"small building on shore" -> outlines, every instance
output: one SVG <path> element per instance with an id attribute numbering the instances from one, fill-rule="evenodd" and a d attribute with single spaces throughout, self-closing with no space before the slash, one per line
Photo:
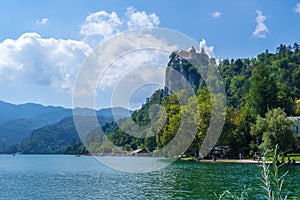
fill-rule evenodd
<path id="1" fill-rule="evenodd" d="M 217 146 L 213 148 L 212 153 L 213 155 L 221 158 L 226 158 L 228 155 L 231 149 L 231 146 L 230 148 L 227 144 L 227 146 Z"/>
<path id="2" fill-rule="evenodd" d="M 151 154 L 147 151 L 144 149 L 137 149 L 131 152 L 131 156 L 151 156 Z"/>

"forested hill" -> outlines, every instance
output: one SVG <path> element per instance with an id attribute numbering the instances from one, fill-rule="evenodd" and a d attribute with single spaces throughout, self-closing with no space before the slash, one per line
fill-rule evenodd
<path id="1" fill-rule="evenodd" d="M 240 109 L 248 103 L 254 106 L 256 114 L 265 115 L 267 108 L 271 109 L 277 107 L 283 108 L 288 115 L 297 115 L 298 111 L 296 107 L 296 100 L 300 98 L 300 53 L 299 46 L 296 42 L 293 46 L 280 45 L 276 50 L 276 53 L 271 53 L 267 50 L 263 53 L 259 54 L 257 58 L 249 59 L 240 59 L 232 60 L 226 59 L 221 62 L 220 70 L 225 84 L 227 96 L 228 106 L 238 109 Z"/>
<path id="2" fill-rule="evenodd" d="M 49 135 L 44 137 L 49 141 L 56 140 L 50 137 L 57 137 L 56 135 L 52 135 L 47 133 L 45 127 L 49 127 L 47 130 L 51 129 L 55 132 L 59 132 L 59 130 L 53 130 L 62 126 L 53 126 L 62 120 L 66 118 L 71 119 L 72 114 L 72 110 L 67 108 L 50 106 L 46 106 L 38 104 L 30 103 L 22 104 L 18 105 L 12 104 L 6 102 L 0 101 L 0 153 L 14 153 L 18 148 L 23 139 L 28 137 L 37 132 L 39 133 L 40 140 L 42 134 Z M 107 122 L 113 120 L 113 112 L 116 119 L 127 117 L 131 115 L 132 111 L 128 111 L 127 109 L 121 108 L 115 107 L 117 108 L 108 108 L 97 110 L 95 111 L 101 122 Z M 88 111 L 92 111 L 89 109 L 81 109 L 76 109 L 76 114 L 80 115 L 84 115 Z M 32 151 L 27 148 L 26 152 L 37 152 L 32 149 Z M 42 152 L 47 152 L 47 151 L 43 149 Z M 54 152 L 52 150 L 48 152 Z M 21 151 L 23 152 L 23 148 Z"/>
<path id="3" fill-rule="evenodd" d="M 274 53 L 267 51 L 259 54 L 254 58 L 223 59 L 217 67 L 221 74 L 225 87 L 227 98 L 227 107 L 225 125 L 221 136 L 217 145 L 230 146 L 229 156 L 237 157 L 238 153 L 242 153 L 245 155 L 250 155 L 262 148 L 263 144 L 267 142 L 269 137 L 263 135 L 263 132 L 257 133 L 255 127 L 257 120 L 257 116 L 263 119 L 267 116 L 276 115 L 288 115 L 286 116 L 300 115 L 300 105 L 296 103 L 300 96 L 300 51 L 299 46 L 296 42 L 293 46 L 280 45 Z M 182 109 L 178 102 L 178 98 L 184 97 L 184 92 L 181 91 L 171 94 L 165 91 L 155 93 L 140 110 L 136 111 L 132 116 L 137 123 L 144 126 L 149 122 L 149 111 L 152 104 L 162 104 L 166 111 L 166 124 L 159 124 L 159 118 L 150 129 L 155 130 L 160 125 L 160 128 L 155 137 L 151 137 L 145 140 L 135 140 L 134 137 L 127 135 L 118 128 L 108 134 L 109 138 L 113 138 L 114 143 L 127 149 L 143 148 L 143 147 L 150 151 L 154 149 L 160 149 L 170 142 L 178 130 L 182 113 Z M 198 152 L 208 128 L 209 120 L 211 109 L 211 96 L 200 74 L 197 73 L 196 66 L 190 64 L 187 59 L 182 58 L 178 60 L 180 56 L 179 51 L 171 53 L 168 67 L 176 70 L 185 76 L 188 81 L 192 84 L 197 94 L 197 98 L 188 100 L 192 107 L 192 102 L 199 101 L 196 107 L 201 116 L 207 116 L 198 122 L 198 132 L 194 141 L 185 154 L 196 156 Z M 295 149 L 297 144 L 296 140 L 290 138 L 281 151 Z M 273 131 L 266 130 L 268 133 Z M 278 110 L 271 112 L 274 109 Z"/>
<path id="4" fill-rule="evenodd" d="M 15 146 L 15 152 L 20 152 L 26 154 L 60 154 L 64 153 L 68 145 L 74 143 L 80 143 L 80 138 L 75 127 L 74 121 L 73 117 L 67 117 L 55 124 L 45 126 L 38 129 L 33 130 L 30 135 L 24 138 L 20 144 Z M 93 127 L 97 125 L 91 124 L 94 121 L 88 117 L 80 116 L 82 117 L 77 117 L 79 121 L 87 126 Z M 100 125 L 104 125 L 112 120 L 111 118 L 102 117 L 98 117 L 98 121 Z"/>

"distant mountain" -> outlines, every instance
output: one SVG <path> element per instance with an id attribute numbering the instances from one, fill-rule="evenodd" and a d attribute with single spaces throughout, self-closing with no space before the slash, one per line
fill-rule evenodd
<path id="1" fill-rule="evenodd" d="M 63 107 L 48 106 L 44 106 L 39 104 L 29 103 L 17 105 L 4 102 L 5 101 L 0 101 L 0 152 L 6 152 L 13 145 L 19 144 L 23 139 L 30 135 L 33 130 L 55 124 L 66 118 L 74 119 L 70 116 L 73 116 L 72 109 L 68 109 Z M 89 116 L 90 114 L 95 112 L 98 117 L 103 118 L 102 121 L 110 121 L 114 119 L 116 120 L 130 116 L 133 112 L 123 108 L 108 108 L 102 109 L 95 111 L 91 109 L 77 108 L 74 113 L 80 116 Z"/>
<path id="2" fill-rule="evenodd" d="M 65 108 L 58 106 L 59 107 L 53 106 L 45 106 L 38 104 L 31 103 L 21 104 L 17 105 L 4 102 L 0 100 L 0 122 L 5 122 L 10 120 L 21 119 L 29 119 L 37 122 L 37 121 L 48 124 L 55 123 L 68 116 L 73 116 L 72 109 Z M 119 107 L 113 108 L 104 108 L 96 111 L 97 116 L 110 117 L 114 114 L 116 118 L 122 118 L 130 116 L 133 112 L 127 109 Z M 77 115 L 87 115 L 84 113 L 88 113 L 95 110 L 84 108 L 78 108 L 74 110 L 79 114 Z"/>
<path id="3" fill-rule="evenodd" d="M 26 154 L 59 154 L 64 153 L 66 147 L 72 143 L 80 141 L 80 137 L 77 133 L 73 117 L 67 117 L 55 124 L 45 126 L 41 128 L 33 130 L 30 135 L 23 139 L 19 146 L 17 147 L 17 151 Z M 102 126 L 108 122 L 112 120 L 104 117 L 97 117 L 99 125 L 95 123 L 90 117 L 81 116 L 77 118 L 84 127 L 83 127 L 87 134 L 93 129 L 98 126 Z M 86 136 L 81 136 L 84 138 Z"/>
<path id="4" fill-rule="evenodd" d="M 68 117 L 56 124 L 50 125 L 45 126 L 41 128 L 33 130 L 32 133 L 23 140 L 18 150 L 23 153 L 39 154 L 44 153 L 59 153 L 63 150 L 65 145 L 69 144 L 73 141 L 79 141 L 79 137 L 77 134 L 72 117 Z"/>
<path id="5" fill-rule="evenodd" d="M 0 102 L 0 122 L 2 122 L 15 119 L 28 119 L 46 121 L 50 123 L 53 121 L 58 121 L 67 116 L 70 116 L 72 112 L 71 109 L 67 109 L 62 107 L 46 106 L 41 105 L 39 104 L 29 103 L 17 105 L 8 103 L 1 101 Z"/>
<path id="6" fill-rule="evenodd" d="M 1 122 L 0 125 L 0 142 L 4 143 L 7 145 L 16 144 L 20 142 L 23 138 L 30 134 L 32 130 L 42 126 L 42 124 L 26 119 L 13 119 L 15 120 L 10 120 L 5 122 Z M 0 147 L 0 153 L 1 151 L 1 145 Z"/>
<path id="7" fill-rule="evenodd" d="M 122 118 L 128 117 L 132 115 L 133 111 L 123 108 L 119 107 L 118 107 L 114 107 L 116 108 L 107 108 L 101 109 L 96 112 L 97 114 L 97 116 L 102 116 L 108 118 L 113 117 L 116 121 Z"/>

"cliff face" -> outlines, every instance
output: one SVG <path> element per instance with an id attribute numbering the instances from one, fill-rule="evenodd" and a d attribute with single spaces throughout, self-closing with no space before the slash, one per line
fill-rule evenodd
<path id="1" fill-rule="evenodd" d="M 170 59 L 166 73 L 165 86 L 166 95 L 170 95 L 172 92 L 181 90 L 182 89 L 192 87 L 195 93 L 198 90 L 199 86 L 203 80 L 201 80 L 201 76 L 199 72 L 201 72 L 202 76 L 206 73 L 207 69 L 210 64 L 210 60 L 209 56 L 205 53 L 204 49 L 201 49 L 201 52 L 197 52 L 195 48 L 192 47 L 187 50 L 181 50 L 174 52 L 170 55 Z"/>

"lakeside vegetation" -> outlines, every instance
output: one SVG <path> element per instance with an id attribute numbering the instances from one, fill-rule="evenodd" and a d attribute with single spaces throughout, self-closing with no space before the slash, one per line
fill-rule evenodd
<path id="1" fill-rule="evenodd" d="M 225 123 L 222 133 L 217 145 L 231 147 L 225 156 L 229 158 L 238 158 L 239 152 L 246 156 L 251 156 L 262 149 L 269 149 L 274 148 L 279 143 L 279 152 L 296 151 L 299 144 L 299 139 L 295 138 L 290 127 L 295 123 L 286 117 L 300 115 L 300 105 L 296 103 L 300 96 L 300 54 L 299 45 L 295 43 L 293 46 L 280 45 L 273 54 L 267 50 L 260 54 L 255 58 L 235 59 L 226 59 L 221 61 L 218 67 L 224 81 L 227 98 L 227 105 Z M 168 67 L 179 71 L 194 86 L 197 96 L 184 100 L 188 102 L 186 108 L 179 105 L 179 100 L 186 98 L 186 91 L 180 91 L 167 95 L 165 90 L 158 90 L 148 99 L 141 109 L 134 112 L 132 118 L 138 125 L 145 126 L 150 123 L 149 111 L 153 105 L 158 104 L 163 106 L 165 113 L 154 113 L 158 116 L 149 130 L 157 133 L 156 135 L 145 139 L 137 139 L 127 134 L 119 128 L 111 129 L 106 133 L 108 137 L 115 144 L 122 147 L 127 150 L 139 148 L 144 148 L 150 151 L 161 149 L 171 141 L 177 132 L 181 121 L 181 117 L 185 111 L 196 112 L 202 117 L 196 121 L 198 129 L 196 136 L 189 149 L 185 152 L 184 156 L 198 156 L 199 149 L 207 132 L 211 113 L 212 100 L 218 99 L 209 94 L 209 90 L 200 74 L 195 69 L 195 67 L 185 60 L 179 61 L 176 56 L 176 51 L 170 57 Z M 184 109 L 193 106 L 198 109 Z M 130 125 L 130 122 L 125 122 L 125 127 Z M 150 135 L 153 133 L 149 132 L 141 135 Z M 112 122 L 111 127 L 115 126 Z"/>
<path id="2" fill-rule="evenodd" d="M 195 66 L 186 60 L 178 58 L 178 52 L 173 52 L 170 56 L 167 71 L 170 75 L 172 70 L 179 71 L 192 87 L 197 96 L 189 97 L 189 91 L 183 90 L 174 91 L 171 95 L 165 88 L 155 91 L 152 96 L 147 99 L 140 109 L 133 112 L 130 118 L 124 118 L 115 123 L 111 118 L 98 117 L 102 127 L 103 135 L 96 129 L 87 134 L 85 145 L 81 143 L 71 118 L 66 118 L 55 124 L 47 125 L 33 131 L 19 143 L 6 148 L 5 152 L 12 153 L 16 152 L 27 153 L 48 153 L 85 154 L 89 150 L 90 152 L 117 153 L 121 151 L 130 151 L 142 148 L 154 153 L 170 143 L 178 131 L 183 128 L 186 135 L 193 134 L 188 132 L 188 126 L 197 126 L 195 137 L 187 151 L 180 156 L 191 157 L 197 157 L 205 136 L 209 128 L 210 118 L 217 114 L 212 112 L 212 103 L 221 104 L 225 101 L 224 96 L 217 94 L 210 94 L 210 89 L 196 69 L 202 66 Z M 274 148 L 278 143 L 280 152 L 298 151 L 299 139 L 294 137 L 290 127 L 295 123 L 286 117 L 300 115 L 300 104 L 296 102 L 300 97 L 300 53 L 299 46 L 296 42 L 293 46 L 280 45 L 273 54 L 267 50 L 253 58 L 224 59 L 220 61 L 219 65 L 213 65 L 207 71 L 203 70 L 204 75 L 210 70 L 218 69 L 224 82 L 226 95 L 226 113 L 217 113 L 219 115 L 226 116 L 223 130 L 216 146 L 229 147 L 223 158 L 238 158 L 240 153 L 246 158 L 263 149 Z M 207 79 L 213 82 L 215 77 L 211 76 Z M 126 133 L 140 134 L 136 137 Z M 167 155 L 173 152 L 162 152 Z M 180 106 L 180 101 L 186 104 Z M 183 123 L 186 127 L 179 127 Z M 111 142 L 117 147 L 113 146 Z"/>

